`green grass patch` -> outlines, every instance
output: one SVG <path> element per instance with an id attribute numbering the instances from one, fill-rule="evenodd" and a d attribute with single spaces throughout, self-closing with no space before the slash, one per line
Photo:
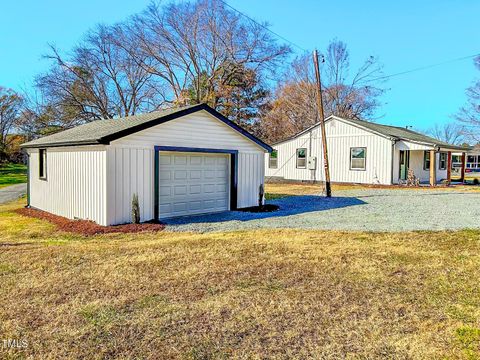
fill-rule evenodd
<path id="1" fill-rule="evenodd" d="M 103 306 L 94 304 L 90 304 L 85 306 L 80 310 L 80 314 L 86 321 L 95 326 L 104 326 L 109 324 L 118 319 L 119 313 L 113 306 L 107 305 Z"/>
<path id="2" fill-rule="evenodd" d="M 273 200 L 282 198 L 287 197 L 292 195 L 286 194 L 268 193 L 265 194 L 265 199 L 268 200 Z"/>
<path id="3" fill-rule="evenodd" d="M 2 275 L 6 275 L 15 273 L 16 271 L 16 270 L 12 265 L 4 263 L 0 263 L 0 276 Z"/>
<path id="4" fill-rule="evenodd" d="M 9 163 L 11 164 L 0 165 L 0 188 L 15 184 L 24 183 L 27 181 L 27 169 L 26 165 L 20 164 L 13 164 Z"/>
<path id="5" fill-rule="evenodd" d="M 457 338 L 463 346 L 463 351 L 467 359 L 478 359 L 479 352 L 480 348 L 480 329 L 467 326 L 456 329 L 456 334 Z"/>

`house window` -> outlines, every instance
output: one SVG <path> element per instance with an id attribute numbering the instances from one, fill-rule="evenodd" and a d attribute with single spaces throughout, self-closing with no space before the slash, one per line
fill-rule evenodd
<path id="1" fill-rule="evenodd" d="M 366 168 L 366 148 L 362 147 L 357 147 L 355 148 L 351 148 L 350 151 L 350 169 L 353 170 L 365 170 Z"/>
<path id="2" fill-rule="evenodd" d="M 447 168 L 447 153 L 443 152 L 442 151 L 439 155 L 439 170 L 446 170 Z"/>
<path id="3" fill-rule="evenodd" d="M 423 168 L 425 170 L 429 170 L 430 168 L 430 151 L 424 151 L 424 155 Z"/>
<path id="4" fill-rule="evenodd" d="M 39 149 L 39 178 L 42 179 L 46 179 L 47 175 L 47 156 L 46 149 Z"/>
<path id="5" fill-rule="evenodd" d="M 278 166 L 278 154 L 277 150 L 273 150 L 269 155 L 269 168 L 276 169 Z"/>
<path id="6" fill-rule="evenodd" d="M 298 148 L 296 152 L 296 167 L 301 169 L 305 169 L 306 167 L 306 148 Z"/>

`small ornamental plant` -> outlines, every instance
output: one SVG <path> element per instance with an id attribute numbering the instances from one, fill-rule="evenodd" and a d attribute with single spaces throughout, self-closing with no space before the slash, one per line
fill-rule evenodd
<path id="1" fill-rule="evenodd" d="M 260 184 L 259 187 L 259 191 L 258 204 L 259 208 L 263 208 L 263 207 L 264 201 L 263 203 L 264 195 L 264 188 L 263 184 Z"/>
<path id="2" fill-rule="evenodd" d="M 137 194 L 133 194 L 132 205 L 132 223 L 137 224 L 141 223 L 140 222 L 140 211 L 138 198 Z"/>

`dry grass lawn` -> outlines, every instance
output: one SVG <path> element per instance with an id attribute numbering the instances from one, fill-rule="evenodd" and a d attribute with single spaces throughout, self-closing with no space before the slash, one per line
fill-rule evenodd
<path id="1" fill-rule="evenodd" d="M 47 222 L 22 217 L 11 211 L 22 204 L 18 203 L 0 206 L 0 339 L 24 339 L 29 342 L 25 349 L 0 349 L 0 358 L 81 358 L 88 359 L 121 358 L 125 359 L 162 358 L 198 359 L 249 358 L 307 358 L 474 359 L 480 356 L 480 231 L 377 234 L 318 231 L 266 230 L 207 234 L 173 233 L 112 234 L 84 237 L 58 232 Z"/>

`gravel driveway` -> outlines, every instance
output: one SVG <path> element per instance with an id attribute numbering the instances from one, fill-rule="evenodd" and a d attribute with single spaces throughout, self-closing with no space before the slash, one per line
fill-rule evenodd
<path id="1" fill-rule="evenodd" d="M 27 190 L 27 184 L 23 183 L 24 184 L 18 184 L 5 187 L 0 189 L 0 204 L 15 200 L 26 194 Z"/>
<path id="2" fill-rule="evenodd" d="M 480 228 L 480 193 L 455 190 L 371 189 L 338 190 L 331 199 L 314 195 L 292 196 L 268 202 L 280 206 L 280 210 L 272 213 L 255 214 L 235 211 L 215 214 L 172 219 L 166 222 L 170 231 L 190 231 L 201 232 L 272 228 L 322 229 L 343 230 L 382 231 L 442 230 L 455 230 L 469 228 Z"/>

